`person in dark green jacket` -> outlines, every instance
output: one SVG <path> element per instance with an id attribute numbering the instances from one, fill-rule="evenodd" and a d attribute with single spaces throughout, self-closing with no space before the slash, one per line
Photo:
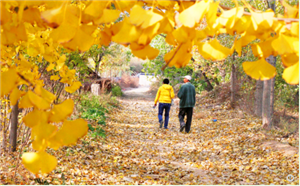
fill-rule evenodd
<path id="1" fill-rule="evenodd" d="M 191 124 L 192 120 L 193 108 L 195 105 L 195 96 L 196 94 L 194 84 L 193 86 L 190 82 L 191 78 L 192 80 L 191 76 L 187 75 L 188 76 L 184 76 L 184 83 L 186 83 L 182 85 L 177 95 L 180 100 L 179 107 L 179 114 L 178 114 L 180 125 L 180 132 L 182 132 L 185 127 L 186 134 L 190 132 Z M 185 124 L 184 120 L 185 114 L 187 116 L 187 120 Z"/>

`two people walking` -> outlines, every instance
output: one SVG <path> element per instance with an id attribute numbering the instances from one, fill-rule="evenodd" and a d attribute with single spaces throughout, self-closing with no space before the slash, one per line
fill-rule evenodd
<path id="1" fill-rule="evenodd" d="M 184 76 L 184 83 L 181 87 L 177 95 L 177 96 L 180 100 L 179 107 L 179 114 L 178 114 L 180 125 L 180 132 L 182 132 L 184 128 L 187 134 L 188 133 L 190 132 L 191 124 L 192 120 L 193 108 L 195 105 L 195 86 L 190 83 L 191 77 L 192 76 L 186 75 L 188 76 Z M 173 86 L 167 85 L 169 84 L 169 80 L 164 78 L 163 83 L 163 84 L 159 89 L 156 96 L 154 106 L 156 106 L 158 101 L 159 101 L 158 114 L 160 128 L 162 128 L 163 122 L 163 117 L 162 119 L 163 111 L 165 111 L 165 116 L 164 129 L 168 129 L 169 114 L 171 106 L 172 99 L 174 98 L 174 91 L 172 87 Z M 187 116 L 186 123 L 184 121 L 184 117 Z"/>

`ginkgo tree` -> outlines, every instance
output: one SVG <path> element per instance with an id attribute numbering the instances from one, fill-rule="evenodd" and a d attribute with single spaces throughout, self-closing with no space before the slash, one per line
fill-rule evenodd
<path id="1" fill-rule="evenodd" d="M 235 51 L 241 56 L 241 49 L 255 39 L 260 41 L 252 45 L 252 52 L 259 60 L 243 62 L 243 68 L 246 74 L 256 79 L 265 80 L 274 77 L 277 70 L 264 59 L 271 55 L 280 55 L 285 69 L 282 77 L 290 84 L 299 84 L 299 33 L 298 8 L 281 1 L 286 10 L 284 14 L 276 17 L 272 10 L 258 11 L 244 1 L 242 6 L 235 0 L 236 7 L 230 9 L 220 5 L 220 1 L 209 0 L 187 1 L 154 1 L 138 0 L 82 1 L 61 0 L 63 1 L 1 1 L 1 88 L 0 97 L 9 96 L 10 104 L 15 106 L 18 102 L 20 108 L 32 108 L 30 112 L 23 118 L 24 124 L 32 129 L 32 148 L 38 152 L 23 153 L 22 160 L 24 166 L 33 173 L 48 173 L 56 167 L 57 162 L 56 158 L 46 152 L 47 147 L 58 150 L 61 146 L 75 144 L 78 139 L 87 133 L 87 122 L 82 119 L 72 121 L 67 118 L 72 114 L 74 103 L 70 98 L 59 104 L 54 104 L 55 96 L 43 87 L 44 83 L 41 77 L 38 64 L 44 60 L 48 61 L 47 71 L 58 72 L 50 79 L 66 84 L 65 91 L 73 94 L 81 85 L 75 75 L 76 71 L 68 68 L 65 64 L 66 56 L 61 54 L 62 48 L 72 51 L 77 50 L 81 52 L 87 51 L 94 44 L 107 46 L 113 42 L 129 47 L 134 55 L 142 59 L 153 59 L 158 56 L 159 50 L 151 46 L 152 39 L 159 34 L 166 34 L 165 41 L 174 47 L 164 57 L 166 64 L 163 69 L 167 66 L 183 67 L 187 65 L 192 57 L 192 49 L 196 46 L 203 58 L 217 61 L 225 59 Z M 229 48 L 222 46 L 216 38 L 219 34 L 229 34 L 235 36 L 234 44 Z"/>

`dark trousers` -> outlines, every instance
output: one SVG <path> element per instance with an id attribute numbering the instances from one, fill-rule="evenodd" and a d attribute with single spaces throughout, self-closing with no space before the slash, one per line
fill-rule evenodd
<path id="1" fill-rule="evenodd" d="M 180 107 L 178 116 L 179 118 L 180 126 L 186 125 L 185 126 L 185 131 L 188 133 L 190 131 L 192 119 L 193 111 L 193 107 L 190 107 L 186 108 L 181 108 Z M 187 116 L 187 120 L 185 124 L 184 120 L 185 114 Z"/>
<path id="2" fill-rule="evenodd" d="M 163 111 L 165 111 L 165 117 L 164 128 L 168 128 L 169 115 L 171 104 L 167 103 L 159 103 L 158 111 L 158 115 L 159 121 L 160 122 L 163 120 L 162 115 L 163 115 Z"/>

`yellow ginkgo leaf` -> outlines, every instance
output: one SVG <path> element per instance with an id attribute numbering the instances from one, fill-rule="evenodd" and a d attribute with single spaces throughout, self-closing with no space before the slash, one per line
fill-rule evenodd
<path id="1" fill-rule="evenodd" d="M 132 50 L 133 55 L 140 58 L 144 60 L 147 59 L 151 60 L 156 58 L 158 56 L 159 52 L 159 50 L 151 47 L 152 46 L 148 45 L 147 46 L 140 50 Z"/>
<path id="2" fill-rule="evenodd" d="M 233 8 L 229 10 L 223 12 L 217 20 L 221 25 L 227 29 L 230 33 L 231 34 L 233 34 L 234 29 L 232 28 L 235 26 L 235 22 L 240 19 L 243 15 L 244 9 L 244 7 L 236 7 L 238 8 Z"/>
<path id="3" fill-rule="evenodd" d="M 216 22 L 217 16 L 217 12 L 219 5 L 219 1 L 215 2 L 212 2 L 210 3 L 208 9 L 209 7 L 209 11 L 207 11 L 206 18 L 208 26 L 212 27 L 215 22 Z"/>
<path id="4" fill-rule="evenodd" d="M 66 4 L 64 3 L 63 5 L 57 8 L 49 10 L 47 10 L 41 13 L 42 18 L 49 26 L 53 28 L 57 28 L 62 22 L 64 17 L 63 16 L 65 15 L 63 15 L 65 8 Z"/>
<path id="5" fill-rule="evenodd" d="M 79 8 L 76 6 L 72 6 L 67 4 L 67 2 L 64 2 L 60 7 L 48 10 L 41 12 L 42 19 L 49 25 L 47 26 L 53 27 L 51 28 L 56 28 L 60 25 L 61 25 L 63 21 L 67 21 L 70 24 L 76 27 L 79 23 Z"/>
<path id="6" fill-rule="evenodd" d="M 295 52 L 298 52 L 299 54 L 299 38 L 295 37 L 293 37 L 283 34 L 279 34 L 279 36 L 274 39 L 271 44 L 272 48 L 274 48 L 275 51 L 278 52 L 279 55 L 287 54 Z"/>
<path id="7" fill-rule="evenodd" d="M 245 31 L 249 29 L 248 28 L 250 25 L 251 21 L 251 17 L 249 16 L 242 16 L 241 18 L 237 19 L 233 28 L 231 29 L 232 33 L 243 34 L 241 33 L 247 32 Z"/>
<path id="8" fill-rule="evenodd" d="M 291 25 L 291 29 L 290 30 L 293 36 L 295 36 L 299 38 L 299 22 L 292 22 Z"/>
<path id="9" fill-rule="evenodd" d="M 15 87 L 10 95 L 10 99 L 11 105 L 15 105 L 21 96 L 22 95 L 22 91 L 19 90 L 18 87 Z"/>
<path id="10" fill-rule="evenodd" d="M 90 35 L 84 32 L 83 29 L 79 28 L 76 33 L 73 39 L 70 41 L 62 44 L 64 47 L 74 51 L 78 49 L 81 51 L 87 51 L 92 46 L 94 42 L 94 38 Z M 81 27 L 83 27 L 82 25 Z"/>
<path id="11" fill-rule="evenodd" d="M 77 81 L 75 82 L 73 82 L 71 86 L 66 87 L 65 90 L 66 92 L 73 93 L 82 86 L 81 82 Z"/>
<path id="12" fill-rule="evenodd" d="M 92 22 L 92 21 L 100 18 L 100 17 L 103 13 L 103 11 L 106 7 L 109 2 L 107 1 L 91 1 L 89 5 L 84 9 L 82 16 L 82 21 L 83 23 L 87 23 Z"/>
<path id="13" fill-rule="evenodd" d="M 269 29 L 272 27 L 274 20 L 274 14 L 273 10 L 270 9 L 264 12 L 256 12 L 252 11 L 251 14 L 252 15 L 251 17 L 256 24 L 254 24 L 254 30 L 259 30 L 261 31 Z"/>
<path id="14" fill-rule="evenodd" d="M 286 18 L 299 18 L 297 17 L 299 13 L 297 12 L 299 12 L 299 8 L 296 6 L 292 6 L 288 4 L 288 3 L 284 1 L 280 1 L 280 2 L 284 7 L 285 8 L 284 15 Z"/>
<path id="15" fill-rule="evenodd" d="M 58 28 L 54 29 L 53 30 L 50 35 L 49 37 L 50 37 L 56 42 L 60 43 L 64 43 L 70 41 L 73 37 L 74 39 L 75 33 L 76 35 L 76 30 L 79 28 L 72 25 L 66 21 L 63 21 Z"/>
<path id="16" fill-rule="evenodd" d="M 194 39 L 195 42 L 200 42 L 206 38 L 207 36 L 204 30 L 196 30 L 196 35 Z"/>
<path id="17" fill-rule="evenodd" d="M 270 38 L 272 39 L 269 39 L 263 42 L 257 43 L 251 45 L 252 51 L 254 56 L 258 57 L 262 57 L 266 58 L 271 55 L 277 56 L 276 55 L 278 54 L 272 46 L 274 46 L 270 44 L 273 42 L 274 42 L 274 38 Z"/>
<path id="18" fill-rule="evenodd" d="M 55 100 L 56 96 L 39 85 L 37 85 L 34 90 L 35 93 L 40 96 L 48 102 L 51 103 Z"/>
<path id="19" fill-rule="evenodd" d="M 74 103 L 72 99 L 68 99 L 66 100 L 60 104 L 54 105 L 52 110 L 50 112 L 49 121 L 52 122 L 60 122 L 64 120 L 72 114 L 74 106 Z"/>
<path id="20" fill-rule="evenodd" d="M 99 44 L 102 45 L 109 46 L 109 45 L 111 41 L 111 35 L 109 35 L 105 32 L 101 31 L 100 35 L 100 39 Z"/>
<path id="21" fill-rule="evenodd" d="M 259 80 L 267 80 L 273 78 L 276 74 L 276 68 L 270 64 L 263 58 L 260 59 L 260 60 L 253 62 L 243 62 L 243 64 L 242 65 L 245 73 L 254 79 Z"/>
<path id="22" fill-rule="evenodd" d="M 23 122 L 24 122 L 26 126 L 31 127 L 31 128 L 42 123 L 47 123 L 48 119 L 50 113 L 49 112 L 41 111 L 43 110 L 34 109 L 33 111 L 29 113 L 25 116 L 23 118 Z"/>
<path id="23" fill-rule="evenodd" d="M 50 63 L 49 67 L 52 63 L 53 65 L 53 61 L 54 63 L 57 59 L 57 57 L 55 55 L 51 54 L 45 54 L 47 53 L 43 54 L 44 59 Z M 49 71 L 52 69 L 53 69 L 54 65 L 51 69 L 50 66 L 48 69 L 48 66 L 46 70 Z"/>
<path id="24" fill-rule="evenodd" d="M 285 81 L 290 84 L 294 85 L 298 85 L 299 83 L 299 62 L 297 62 L 297 63 L 285 69 L 282 76 Z"/>
<path id="25" fill-rule="evenodd" d="M 2 25 L 3 25 L 11 21 L 12 15 L 6 8 L 2 3 L 1 1 L 1 4 L 0 9 L 1 7 L 0 15 L 1 13 L 0 17 L 0 21 Z"/>
<path id="26" fill-rule="evenodd" d="M 1 82 L 0 97 L 1 97 L 11 92 L 16 85 L 17 83 L 18 76 L 15 68 L 11 68 L 7 71 L 1 72 L 0 75 Z"/>
<path id="27" fill-rule="evenodd" d="M 97 26 L 91 25 L 81 25 L 80 28 L 83 32 L 89 35 L 92 35 L 95 31 L 97 28 Z"/>
<path id="28" fill-rule="evenodd" d="M 123 27 L 122 25 L 121 30 L 118 31 L 116 35 L 112 36 L 112 41 L 122 44 L 128 44 L 137 40 L 142 32 L 140 29 L 130 23 L 129 22 L 127 18 L 125 18 L 123 22 Z"/>
<path id="29" fill-rule="evenodd" d="M 230 49 L 223 46 L 215 39 L 212 40 L 208 42 L 202 43 L 204 42 L 199 42 L 198 45 L 198 50 L 201 55 L 206 59 L 217 60 L 222 60 L 226 58 L 226 57 L 232 53 Z"/>
<path id="30" fill-rule="evenodd" d="M 144 29 L 155 24 L 163 19 L 163 18 L 164 17 L 159 14 L 152 12 L 154 11 L 148 10 L 148 11 L 143 9 L 141 6 L 137 5 L 135 5 L 132 9 L 130 13 L 130 23 L 136 26 L 141 26 L 142 29 Z"/>
<path id="31" fill-rule="evenodd" d="M 167 64 L 171 67 L 174 66 L 178 68 L 180 68 L 186 66 L 190 60 L 192 56 L 191 52 L 192 46 L 192 44 L 189 40 L 187 43 L 181 44 L 174 49 L 172 50 L 164 56 L 164 59 Z"/>
<path id="32" fill-rule="evenodd" d="M 23 20 L 27 22 L 32 24 L 36 23 L 39 26 L 43 27 L 43 23 L 44 24 L 41 18 L 41 14 L 39 10 L 37 9 L 39 8 L 35 8 L 31 7 L 24 10 L 22 17 Z"/>
<path id="33" fill-rule="evenodd" d="M 191 28 L 195 26 L 195 24 L 199 23 L 202 18 L 203 18 L 207 11 L 208 3 L 204 1 L 199 1 L 201 2 L 196 3 L 183 11 L 179 14 L 179 20 L 184 26 L 189 27 Z"/>
<path id="34" fill-rule="evenodd" d="M 105 9 L 104 8 L 103 13 L 100 19 L 93 22 L 96 24 L 103 24 L 110 23 L 116 21 L 119 16 L 121 12 L 122 11 L 116 10 Z"/>
<path id="35" fill-rule="evenodd" d="M 43 151 L 47 147 L 47 143 L 48 139 L 55 135 L 57 130 L 57 127 L 51 124 L 45 123 L 46 122 L 42 122 L 37 125 L 36 125 L 32 128 L 31 135 L 31 139 L 34 140 L 32 144 L 33 149 L 39 151 Z"/>
<path id="36" fill-rule="evenodd" d="M 66 59 L 66 57 L 67 56 L 64 55 L 60 56 L 58 61 L 56 62 L 57 64 L 56 69 L 57 71 L 61 69 L 65 63 Z"/>
<path id="37" fill-rule="evenodd" d="M 292 54 L 281 55 L 282 63 L 285 67 L 289 67 L 297 63 L 298 61 L 299 63 L 299 53 L 290 53 Z"/>
<path id="38" fill-rule="evenodd" d="M 19 104 L 19 108 L 30 108 L 34 106 L 31 102 L 29 98 L 28 91 L 20 100 Z"/>
<path id="39" fill-rule="evenodd" d="M 148 45 L 137 44 L 139 43 L 133 42 L 131 43 L 130 44 L 130 49 L 133 50 L 140 50 L 146 47 Z"/>
<path id="40" fill-rule="evenodd" d="M 131 7 L 132 7 L 136 4 L 137 0 L 122 0 L 118 1 L 118 3 L 119 7 L 120 5 L 121 10 L 126 10 L 124 11 L 130 12 Z"/>
<path id="41" fill-rule="evenodd" d="M 52 75 L 50 78 L 50 80 L 54 80 L 55 81 L 60 79 L 61 78 L 57 75 Z"/>
<path id="42" fill-rule="evenodd" d="M 141 35 L 138 40 L 138 44 L 146 45 L 150 43 L 150 42 L 157 33 L 160 26 L 160 23 L 158 23 L 154 25 L 143 30 L 142 34 Z"/>
<path id="43" fill-rule="evenodd" d="M 35 174 L 38 174 L 40 170 L 43 173 L 50 173 L 56 167 L 57 163 L 57 159 L 53 156 L 43 151 L 39 152 L 28 152 L 23 154 L 22 157 L 22 162 L 25 167 L 31 172 Z"/>
<path id="44" fill-rule="evenodd" d="M 25 96 L 28 95 L 28 97 L 32 105 L 36 106 L 35 107 L 43 110 L 51 108 L 50 107 L 50 102 L 47 101 L 43 98 L 39 96 L 33 92 L 29 90 L 26 94 Z"/>
<path id="45" fill-rule="evenodd" d="M 173 19 L 174 16 L 170 18 L 169 17 L 165 17 L 161 22 L 160 20 L 160 27 L 158 31 L 158 33 L 169 33 L 173 31 L 174 29 L 175 23 Z"/>
<path id="46" fill-rule="evenodd" d="M 64 122 L 61 129 L 51 138 L 49 140 L 49 146 L 54 149 L 57 150 L 60 146 L 67 145 L 71 145 L 76 143 L 78 139 L 82 137 L 86 134 L 88 130 L 88 126 L 86 121 L 82 119 L 77 119 L 73 121 L 64 121 Z M 76 128 L 76 130 L 73 129 Z"/>
<path id="47" fill-rule="evenodd" d="M 192 31 L 191 29 L 185 29 L 185 27 L 183 26 L 173 31 L 172 34 L 176 40 L 177 42 L 182 43 L 187 42 L 189 39 L 189 32 L 193 32 Z"/>

